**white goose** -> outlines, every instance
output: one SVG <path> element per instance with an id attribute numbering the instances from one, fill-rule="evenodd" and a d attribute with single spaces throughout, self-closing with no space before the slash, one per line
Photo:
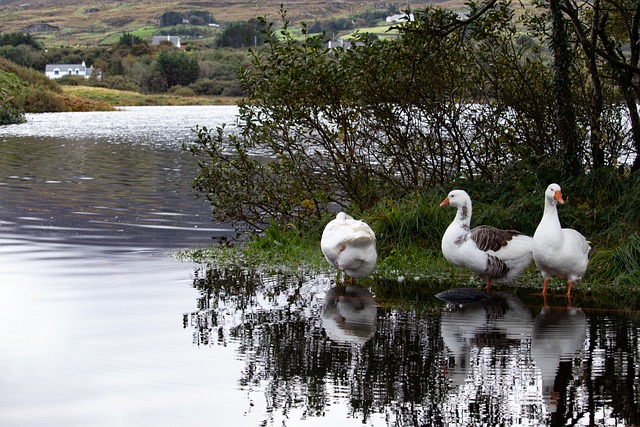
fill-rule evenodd
<path id="1" fill-rule="evenodd" d="M 557 209 L 557 203 L 564 203 L 560 186 L 554 183 L 548 186 L 545 192 L 545 204 L 543 216 L 534 234 L 534 247 L 533 258 L 544 279 L 543 295 L 546 295 L 548 285 L 552 276 L 556 276 L 567 280 L 567 296 L 570 296 L 571 289 L 574 282 L 582 277 L 587 268 L 590 245 L 586 238 L 576 230 L 568 228 L 562 228 L 559 219 Z"/>
<path id="2" fill-rule="evenodd" d="M 456 216 L 445 232 L 442 239 L 442 251 L 445 258 L 453 265 L 467 268 L 487 281 L 486 289 L 490 289 L 493 282 L 500 283 L 509 283 L 521 275 L 531 262 L 533 253 L 533 239 L 515 230 L 504 230 L 489 226 L 477 226 L 471 230 L 470 226 L 472 211 L 472 204 L 469 196 L 464 190 L 452 190 L 439 206 L 452 206 L 457 207 Z"/>
<path id="3" fill-rule="evenodd" d="M 329 263 L 352 278 L 360 278 L 369 275 L 374 269 L 377 258 L 375 234 L 368 224 L 360 220 L 356 220 L 343 212 L 339 212 L 336 217 L 326 225 L 321 238 L 321 250 Z"/>

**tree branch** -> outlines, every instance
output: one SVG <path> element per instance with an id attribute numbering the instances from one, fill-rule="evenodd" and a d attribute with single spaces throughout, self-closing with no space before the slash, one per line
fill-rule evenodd
<path id="1" fill-rule="evenodd" d="M 588 52 L 594 52 L 613 66 L 630 72 L 637 75 L 640 75 L 640 69 L 637 65 L 637 59 L 635 62 L 629 63 L 616 57 L 610 52 L 597 46 L 596 44 L 591 41 L 585 31 L 578 15 L 578 8 L 572 0 L 564 0 L 564 4 L 562 8 L 563 12 L 569 17 L 580 42 Z M 637 34 L 639 14 L 634 14 L 634 26 Z M 600 37 L 605 44 L 607 41 L 603 36 L 602 32 L 600 32 Z M 635 40 L 631 40 L 632 44 Z"/>

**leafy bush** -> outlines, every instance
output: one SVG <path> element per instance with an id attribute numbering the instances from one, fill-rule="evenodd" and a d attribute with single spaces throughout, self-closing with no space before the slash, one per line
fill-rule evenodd
<path id="1" fill-rule="evenodd" d="M 22 123 L 26 121 L 26 119 L 23 111 L 14 107 L 7 103 L 0 102 L 0 126 L 3 125 L 15 124 Z"/>
<path id="2" fill-rule="evenodd" d="M 227 82 L 228 85 L 224 88 L 221 94 L 222 96 L 229 97 L 240 97 L 244 96 L 244 92 L 243 89 L 239 83 L 235 81 L 230 81 L 232 82 Z"/>
<path id="3" fill-rule="evenodd" d="M 4 125 L 22 123 L 26 120 L 24 108 L 20 99 L 20 95 L 26 91 L 28 87 L 27 83 L 22 80 L 14 73 L 5 71 L 0 68 L 0 125 Z"/>
<path id="4" fill-rule="evenodd" d="M 217 43 L 219 47 L 226 47 L 241 48 L 261 45 L 264 41 L 265 37 L 264 34 L 265 24 L 264 20 L 255 19 L 251 19 L 245 22 L 236 22 L 226 25 L 221 33 L 218 37 Z"/>
<path id="5" fill-rule="evenodd" d="M 46 62 L 42 50 L 37 49 L 29 45 L 23 45 L 13 46 L 0 46 L 0 56 L 10 60 L 18 65 L 35 69 L 45 69 Z"/>
<path id="6" fill-rule="evenodd" d="M 197 80 L 189 86 L 194 92 L 195 94 L 200 95 L 211 96 L 220 95 L 225 88 L 225 84 L 213 79 L 206 78 L 202 78 Z"/>
<path id="7" fill-rule="evenodd" d="M 621 245 L 613 249 L 599 251 L 591 261 L 591 265 L 589 269 L 589 275 L 595 280 L 600 282 L 611 283 L 615 285 L 632 285 L 636 286 L 640 281 L 640 236 L 638 232 L 634 232 L 624 239 Z"/>
<path id="8" fill-rule="evenodd" d="M 60 112 L 68 111 L 64 96 L 41 87 L 32 87 L 21 95 L 19 99 L 25 110 L 26 111 L 31 113 Z"/>
<path id="9" fill-rule="evenodd" d="M 9 32 L 0 34 L 0 46 L 16 46 L 23 45 L 30 46 L 38 50 L 45 50 L 41 42 L 40 42 L 30 34 L 26 33 L 18 32 Z"/>
<path id="10" fill-rule="evenodd" d="M 19 79 L 29 83 L 30 84 L 40 86 L 50 91 L 58 93 L 62 93 L 62 90 L 56 82 L 50 79 L 42 72 L 26 67 L 18 65 L 9 60 L 0 57 L 0 69 L 15 74 Z"/>
<path id="11" fill-rule="evenodd" d="M 0 70 L 0 125 L 4 125 L 21 123 L 26 120 L 23 109 L 16 107 L 13 102 L 14 94 L 19 83 L 19 82 L 15 77 L 15 75 Z"/>
<path id="12" fill-rule="evenodd" d="M 290 33 L 285 19 L 283 30 L 267 23 L 266 47 L 251 51 L 251 61 L 238 78 L 247 99 L 240 106 L 242 128 L 227 144 L 233 148 L 234 156 L 210 143 L 225 147 L 225 142 L 201 134 L 195 153 L 215 179 L 203 178 L 198 187 L 206 193 L 225 180 L 224 190 L 216 188 L 219 205 L 235 206 L 238 200 L 253 206 L 233 209 L 237 221 L 255 225 L 273 217 L 280 225 L 303 220 L 318 220 L 331 204 L 363 212 L 385 199 L 399 199 L 420 189 L 436 187 L 458 177 L 492 180 L 504 170 L 548 143 L 551 127 L 547 97 L 523 95 L 524 89 L 544 92 L 550 75 L 527 46 L 515 46 L 515 29 L 506 10 L 496 9 L 487 21 L 476 25 L 473 32 L 459 31 L 446 36 L 428 33 L 451 22 L 456 15 L 439 10 L 425 11 L 417 22 L 407 23 L 402 39 L 376 42 L 365 35 L 357 38 L 351 49 L 327 49 L 324 35 L 309 35 L 304 25 L 302 41 Z M 500 64 L 499 81 L 491 82 L 484 79 L 486 63 Z M 490 59 L 504 43 L 513 49 L 502 48 L 508 58 Z M 256 162 L 249 155 L 265 152 L 274 157 Z M 315 209 L 308 213 L 300 206 L 303 200 L 310 200 Z M 519 67 L 516 73 L 504 63 Z"/>
<path id="13" fill-rule="evenodd" d="M 197 80 L 200 72 L 198 63 L 195 57 L 188 55 L 182 51 L 168 50 L 163 50 L 157 55 L 155 66 L 156 70 L 162 74 L 166 81 L 168 88 L 177 85 L 187 86 Z"/>
<path id="14" fill-rule="evenodd" d="M 185 87 L 179 85 L 172 87 L 169 91 L 169 93 L 174 94 L 172 95 L 187 97 L 191 97 L 195 96 L 195 94 L 194 90 L 189 87 Z"/>
<path id="15" fill-rule="evenodd" d="M 148 43 L 144 39 L 138 36 L 125 32 L 119 37 L 118 42 L 118 46 L 123 47 L 128 47 L 130 48 L 136 45 L 145 45 Z"/>
<path id="16" fill-rule="evenodd" d="M 130 91 L 138 91 L 140 88 L 139 84 L 135 81 L 129 78 L 122 76 L 116 75 L 118 76 L 111 76 L 103 78 L 101 82 L 97 83 L 96 82 L 96 86 L 119 90 Z"/>
<path id="17" fill-rule="evenodd" d="M 88 84 L 88 81 L 82 76 L 76 76 L 66 75 L 56 80 L 58 81 L 56 82 L 61 85 L 72 86 L 83 86 Z"/>

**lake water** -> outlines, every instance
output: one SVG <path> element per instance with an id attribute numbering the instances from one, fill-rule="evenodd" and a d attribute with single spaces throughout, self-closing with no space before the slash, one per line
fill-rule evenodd
<path id="1" fill-rule="evenodd" d="M 547 308 L 539 298 L 509 287 L 489 296 L 466 290 L 467 303 L 450 305 L 435 297 L 427 301 L 385 301 L 363 287 L 336 287 L 332 277 L 274 276 L 181 261 L 174 256 L 177 249 L 207 246 L 213 238 L 230 235 L 230 228 L 210 221 L 208 205 L 192 196 L 191 182 L 197 171 L 194 160 L 181 151 L 181 143 L 193 140 L 192 128 L 197 124 L 209 126 L 234 122 L 235 107 L 134 107 L 115 112 L 28 115 L 28 123 L 0 128 L 0 426 L 203 426 L 208 425 L 269 426 L 360 425 L 376 426 L 563 425 L 640 426 L 640 319 L 637 313 L 590 309 L 555 298 Z"/>

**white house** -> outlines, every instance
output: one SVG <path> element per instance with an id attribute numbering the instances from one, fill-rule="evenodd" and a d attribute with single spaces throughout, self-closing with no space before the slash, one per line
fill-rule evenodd
<path id="1" fill-rule="evenodd" d="M 67 75 L 72 76 L 81 76 L 87 79 L 90 78 L 94 71 L 93 66 L 87 67 L 84 61 L 80 64 L 47 64 L 45 68 L 45 75 L 51 79 L 57 79 Z"/>
<path id="2" fill-rule="evenodd" d="M 325 47 L 329 49 L 334 49 L 340 47 L 344 48 L 345 49 L 351 49 L 356 43 L 338 38 L 339 39 L 330 40 L 324 44 L 324 48 Z M 363 44 L 358 42 L 357 44 L 362 45 L 360 44 Z"/>
<path id="3" fill-rule="evenodd" d="M 408 14 L 404 13 L 399 13 L 401 14 L 397 14 L 390 16 L 386 17 L 386 22 L 391 24 L 396 23 L 403 23 L 409 21 L 411 22 L 415 20 L 414 14 L 412 13 Z"/>
<path id="4" fill-rule="evenodd" d="M 175 47 L 180 48 L 181 46 L 180 37 L 178 36 L 172 36 L 166 35 L 168 36 L 153 36 L 152 43 L 152 45 L 158 45 L 162 42 L 169 42 L 175 46 Z"/>

